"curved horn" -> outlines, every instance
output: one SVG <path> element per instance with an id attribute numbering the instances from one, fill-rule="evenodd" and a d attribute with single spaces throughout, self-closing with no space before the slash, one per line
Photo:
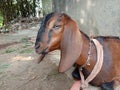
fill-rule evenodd
<path id="1" fill-rule="evenodd" d="M 68 19 L 67 22 L 64 28 L 63 34 L 61 42 L 61 57 L 59 65 L 59 72 L 64 72 L 70 68 L 75 63 L 79 57 L 81 53 L 82 45 L 83 42 L 81 34 L 77 25 L 76 22 L 74 22 L 70 17 L 69 21 Z"/>

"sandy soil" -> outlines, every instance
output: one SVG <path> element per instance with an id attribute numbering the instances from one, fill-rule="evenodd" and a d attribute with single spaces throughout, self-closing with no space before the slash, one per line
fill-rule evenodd
<path id="1" fill-rule="evenodd" d="M 0 46 L 2 47 L 0 50 L 0 90 L 68 90 L 72 83 L 72 81 L 66 74 L 62 74 L 58 73 L 56 64 L 54 63 L 59 56 L 59 52 L 57 51 L 53 52 L 49 54 L 45 57 L 44 61 L 39 64 L 37 64 L 37 59 L 38 55 L 34 52 L 34 42 L 30 42 L 32 41 L 28 39 L 30 38 L 34 38 L 37 34 L 36 35 L 38 28 L 36 25 L 35 27 L 33 27 L 28 30 L 17 31 L 16 33 L 8 34 L 1 34 L 0 37 Z M 18 43 L 13 43 L 15 42 L 20 42 Z M 50 61 L 51 59 L 52 61 L 52 62 Z"/>
<path id="2" fill-rule="evenodd" d="M 0 34 L 0 75 L 0 90 L 69 90 L 69 89 L 73 82 L 73 79 L 71 78 L 70 71 L 69 71 L 65 73 L 58 73 L 57 68 L 57 67 L 59 60 L 59 51 L 55 51 L 48 54 L 40 64 L 37 64 L 37 60 L 38 56 L 34 51 L 34 38 L 36 37 L 39 26 L 37 24 L 36 26 L 29 29 L 30 30 L 25 30 L 17 31 L 16 33 L 4 34 Z M 89 90 L 100 90 L 92 87 L 90 87 Z M 118 90 L 120 90 L 119 88 Z"/>

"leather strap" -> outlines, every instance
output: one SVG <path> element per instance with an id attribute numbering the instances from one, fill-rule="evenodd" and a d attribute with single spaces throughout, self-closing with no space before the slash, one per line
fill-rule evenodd
<path id="1" fill-rule="evenodd" d="M 81 84 L 80 88 L 83 88 L 82 89 L 83 90 L 87 90 L 88 88 L 88 83 L 94 79 L 100 71 L 102 67 L 103 63 L 103 48 L 101 44 L 100 44 L 98 40 L 94 39 L 91 40 L 94 42 L 94 43 L 96 47 L 97 53 L 97 61 L 92 71 L 88 77 L 87 77 L 85 81 L 84 76 L 81 70 L 79 71 L 81 78 Z M 80 90 L 81 90 L 81 89 L 80 89 Z"/>

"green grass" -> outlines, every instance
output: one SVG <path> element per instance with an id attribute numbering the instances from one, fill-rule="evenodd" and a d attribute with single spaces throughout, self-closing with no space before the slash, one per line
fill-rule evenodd
<path id="1" fill-rule="evenodd" d="M 28 42 L 28 38 L 26 37 L 22 38 L 20 41 L 23 43 L 27 43 Z"/>
<path id="2" fill-rule="evenodd" d="M 4 52 L 6 53 L 10 53 L 16 51 L 15 49 L 8 49 Z"/>
<path id="3" fill-rule="evenodd" d="M 21 51 L 19 52 L 21 53 L 32 53 L 33 50 L 29 49 L 25 49 Z"/>
<path id="4" fill-rule="evenodd" d="M 25 37 L 20 40 L 20 41 L 25 44 L 23 45 L 25 46 L 22 46 L 23 49 L 18 53 L 31 53 L 33 50 L 30 48 L 28 48 L 32 45 L 31 44 L 28 39 L 28 37 Z"/>
<path id="5" fill-rule="evenodd" d="M 3 18 L 0 14 L 0 27 L 2 27 L 3 22 Z"/>
<path id="6" fill-rule="evenodd" d="M 32 45 L 26 44 L 23 46 L 22 47 L 22 48 L 26 48 Z"/>
<path id="7" fill-rule="evenodd" d="M 0 64 L 0 72 L 6 71 L 4 70 L 7 69 L 10 65 L 11 64 L 3 63 L 5 64 Z"/>

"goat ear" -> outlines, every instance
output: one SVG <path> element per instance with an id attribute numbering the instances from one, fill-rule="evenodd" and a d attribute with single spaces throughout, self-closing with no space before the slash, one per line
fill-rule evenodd
<path id="1" fill-rule="evenodd" d="M 81 34 L 77 25 L 74 21 L 70 20 L 68 21 L 70 22 L 67 22 L 64 28 L 63 34 L 61 42 L 61 54 L 59 66 L 59 72 L 64 72 L 70 68 L 78 59 L 81 53 L 82 45 L 83 42 Z"/>

